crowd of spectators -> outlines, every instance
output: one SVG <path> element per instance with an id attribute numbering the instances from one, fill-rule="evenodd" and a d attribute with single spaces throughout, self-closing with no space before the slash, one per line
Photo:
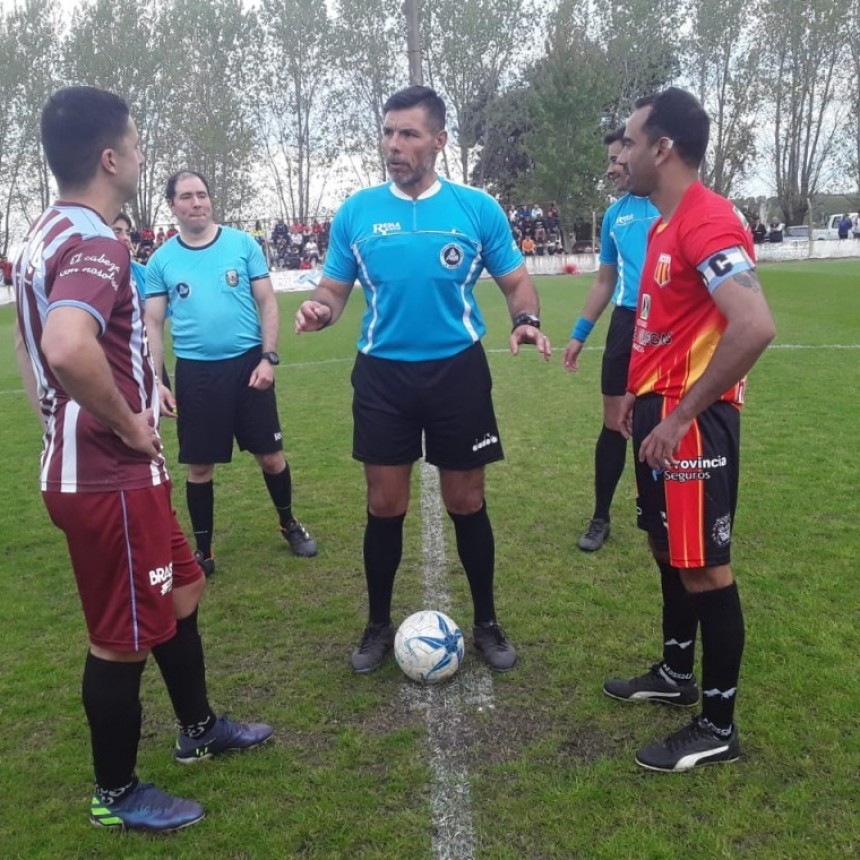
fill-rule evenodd
<path id="1" fill-rule="evenodd" d="M 328 219 L 321 221 L 314 219 L 310 224 L 302 223 L 297 220 L 288 225 L 283 218 L 278 218 L 268 236 L 259 219 L 255 224 L 252 234 L 261 247 L 272 269 L 311 269 L 322 263 L 328 244 L 330 223 Z"/>
<path id="2" fill-rule="evenodd" d="M 507 213 L 513 236 L 524 256 L 541 256 L 566 253 L 558 208 L 553 202 L 545 211 L 536 203 L 510 206 Z"/>
<path id="3" fill-rule="evenodd" d="M 132 255 L 137 262 L 145 265 L 152 254 L 166 241 L 179 232 L 172 222 L 166 230 L 162 227 L 155 228 L 148 224 L 139 229 L 132 226 L 130 237 Z"/>

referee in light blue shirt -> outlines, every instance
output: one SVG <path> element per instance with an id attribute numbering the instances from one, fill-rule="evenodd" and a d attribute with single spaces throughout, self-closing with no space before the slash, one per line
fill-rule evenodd
<path id="1" fill-rule="evenodd" d="M 579 537 L 578 546 L 584 551 L 598 551 L 610 534 L 610 506 L 625 466 L 627 443 L 620 430 L 620 410 L 626 388 L 641 275 L 649 232 L 659 213 L 648 198 L 626 193 L 606 211 L 602 224 L 599 268 L 581 315 L 575 324 L 564 357 L 564 367 L 571 372 L 578 371 L 580 354 L 595 323 L 610 302 L 614 305 L 602 362 L 603 426 L 595 448 L 595 508 L 585 532 Z M 608 149 L 608 175 L 618 192 L 628 192 L 629 176 L 617 160 L 622 148 L 623 126 L 603 137 Z"/>
<path id="2" fill-rule="evenodd" d="M 408 508 L 411 467 L 422 455 L 422 432 L 426 440 L 426 460 L 439 468 L 442 499 L 455 527 L 458 551 L 473 594 L 474 644 L 492 669 L 504 672 L 514 667 L 518 654 L 497 622 L 494 601 L 494 538 L 484 499 L 484 466 L 503 457 L 490 391 L 492 379 L 480 341 L 486 329 L 472 289 L 485 268 L 504 293 L 513 324 L 509 345 L 515 355 L 523 343 L 533 343 L 547 360 L 551 346 L 540 330 L 538 298 L 501 207 L 485 193 L 437 177 L 435 160 L 446 144 L 445 105 L 432 88 L 412 87 L 396 93 L 386 101 L 382 144 L 392 182 L 354 193 L 341 207 L 334 220 L 320 285 L 296 313 L 296 332 L 317 331 L 338 321 L 356 279 L 361 283 L 366 303 L 353 374 L 354 457 L 363 463 L 367 485 L 367 522 L 364 539 L 364 559 L 369 601 L 369 620 L 350 664 L 359 674 L 376 670 L 392 646 L 395 631 L 390 613 L 393 584 L 401 558 L 403 522 Z"/>

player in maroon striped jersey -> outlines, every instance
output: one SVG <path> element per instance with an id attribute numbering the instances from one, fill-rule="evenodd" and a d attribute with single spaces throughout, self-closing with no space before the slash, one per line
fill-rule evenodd
<path id="1" fill-rule="evenodd" d="M 153 654 L 166 683 L 181 730 L 173 756 L 184 763 L 228 750 L 255 746 L 270 737 L 272 728 L 261 724 L 244 725 L 216 717 L 208 702 L 202 645 L 197 629 L 197 606 L 206 584 L 173 513 L 170 484 L 158 431 L 159 399 L 138 292 L 131 284 L 129 251 L 115 239 L 111 225 L 124 203 L 135 194 L 142 157 L 137 131 L 124 101 L 115 95 L 92 87 L 69 87 L 52 94 L 42 113 L 42 145 L 62 196 L 35 221 L 13 266 L 18 315 L 18 355 L 28 393 L 41 416 L 45 430 L 40 485 L 51 520 L 65 533 L 90 639 L 83 680 L 83 701 L 90 728 L 96 784 L 89 815 L 99 826 L 163 831 L 179 829 L 203 818 L 201 805 L 173 797 L 137 779 L 135 768 L 141 725 L 140 679 L 149 652 Z"/>

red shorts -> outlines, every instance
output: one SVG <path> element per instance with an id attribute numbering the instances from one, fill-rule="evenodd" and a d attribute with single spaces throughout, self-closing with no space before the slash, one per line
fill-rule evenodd
<path id="1" fill-rule="evenodd" d="M 117 490 L 101 493 L 81 493 L 43 492 L 43 499 L 53 522 L 65 535 L 91 642 L 98 646 L 121 652 L 135 652 L 147 650 L 172 638 L 176 629 L 172 589 L 191 584 L 203 576 L 172 509 L 170 482 L 156 486 L 134 490 Z"/>
<path id="2" fill-rule="evenodd" d="M 737 408 L 730 403 L 719 401 L 700 413 L 682 439 L 676 455 L 679 463 L 660 473 L 638 460 L 639 447 L 644 439 L 678 403 L 651 394 L 636 400 L 633 421 L 634 460 L 636 464 L 638 527 L 648 532 L 655 549 L 669 551 L 671 565 L 686 569 L 730 564 L 732 535 L 738 493 L 740 418 Z"/>

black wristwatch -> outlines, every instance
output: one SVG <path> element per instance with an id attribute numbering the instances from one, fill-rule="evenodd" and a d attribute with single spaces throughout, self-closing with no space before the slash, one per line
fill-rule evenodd
<path id="1" fill-rule="evenodd" d="M 540 330 L 541 325 L 541 321 L 539 317 L 533 314 L 527 313 L 520 314 L 514 319 L 512 331 L 518 327 L 524 325 L 529 325 Z"/>
<path id="2" fill-rule="evenodd" d="M 280 364 L 280 359 L 278 353 L 273 351 L 266 351 L 268 352 L 263 352 L 261 358 L 267 361 L 274 366 Z"/>

